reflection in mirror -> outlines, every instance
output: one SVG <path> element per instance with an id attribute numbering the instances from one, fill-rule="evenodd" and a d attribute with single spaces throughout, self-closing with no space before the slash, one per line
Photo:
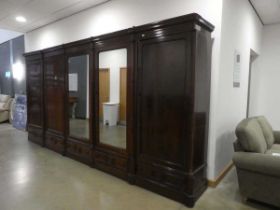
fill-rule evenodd
<path id="1" fill-rule="evenodd" d="M 70 57 L 68 61 L 68 67 L 69 97 L 68 102 L 69 110 L 69 136 L 75 137 L 85 141 L 89 139 L 89 55 L 82 55 L 80 56 Z"/>
<path id="2" fill-rule="evenodd" d="M 127 49 L 118 49 L 116 50 L 106 51 L 99 53 L 99 101 L 100 139 L 101 143 L 124 149 L 126 148 L 126 112 L 127 80 Z"/>

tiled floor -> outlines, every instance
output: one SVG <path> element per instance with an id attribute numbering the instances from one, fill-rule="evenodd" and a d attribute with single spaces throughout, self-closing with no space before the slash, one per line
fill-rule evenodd
<path id="1" fill-rule="evenodd" d="M 15 130 L 9 124 L 0 124 L 0 210 L 108 210 L 186 210 L 187 208 L 181 204 L 136 186 L 131 185 L 119 179 L 97 170 L 41 147 L 27 141 L 27 133 Z M 197 203 L 194 210 L 247 210 L 260 209 L 264 210 L 270 208 L 252 203 L 242 204 L 238 189 L 235 170 L 232 170 L 218 187 L 214 189 L 208 189 Z"/>

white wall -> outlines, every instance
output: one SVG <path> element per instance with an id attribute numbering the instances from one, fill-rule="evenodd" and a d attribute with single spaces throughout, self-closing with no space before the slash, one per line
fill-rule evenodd
<path id="1" fill-rule="evenodd" d="M 254 66 L 252 69 L 252 75 L 251 79 L 252 83 L 251 87 L 250 108 L 250 116 L 262 115 L 266 116 L 274 129 L 280 130 L 280 95 L 279 97 L 280 83 L 279 81 L 280 77 L 280 24 L 275 24 L 273 25 L 269 25 L 264 27 L 263 39 L 262 44 L 262 52 L 258 59 L 254 62 Z"/>
<path id="2" fill-rule="evenodd" d="M 231 161 L 233 153 L 233 142 L 235 139 L 235 128 L 239 121 L 246 117 L 249 68 L 250 58 L 250 50 L 252 49 L 259 54 L 261 49 L 262 31 L 263 27 L 256 14 L 247 0 L 223 0 L 223 7 L 221 41 L 220 66 L 219 81 L 217 95 L 217 101 L 215 109 L 214 123 L 215 125 L 215 137 L 211 144 L 215 144 L 210 152 L 214 154 L 215 161 L 214 159 L 215 167 L 214 174 L 209 175 L 212 177 L 217 177 L 224 167 Z M 241 81 L 240 88 L 233 88 L 234 53 L 237 49 L 241 54 Z"/>
<path id="3" fill-rule="evenodd" d="M 20 36 L 24 34 L 18 32 L 2 29 L 0 29 L 0 44 L 4 43 L 5 42 Z"/>
<path id="4" fill-rule="evenodd" d="M 102 52 L 99 55 L 99 68 L 108 68 L 110 71 L 109 76 L 110 74 L 110 101 L 108 102 L 119 103 L 120 101 L 120 68 L 125 67 L 127 67 L 127 49 L 116 49 L 118 50 L 113 50 Z"/>
<path id="5" fill-rule="evenodd" d="M 219 34 L 219 29 L 221 18 L 222 0 L 172 0 L 174 1 L 166 0 L 113 0 L 104 4 L 87 10 L 36 30 L 26 34 L 26 51 L 28 52 L 77 40 L 97 35 L 115 31 L 151 22 L 169 18 L 194 12 L 201 14 L 205 18 L 217 26 L 215 33 Z"/>
<path id="6" fill-rule="evenodd" d="M 214 179 L 231 160 L 232 150 L 232 142 L 234 138 L 233 131 L 238 121 L 245 117 L 246 107 L 247 82 L 249 63 L 249 54 L 250 48 L 254 48 L 258 53 L 260 49 L 260 39 L 262 26 L 247 0 L 151 0 L 114 0 L 107 3 L 72 16 L 26 34 L 26 51 L 30 51 L 37 50 L 64 43 L 135 26 L 160 20 L 196 12 L 216 26 L 215 30 L 212 34 L 213 40 L 212 63 L 210 124 L 209 137 L 208 162 L 208 179 Z M 241 88 L 237 89 L 232 88 L 233 61 L 234 49 L 239 49 L 242 55 L 242 77 Z"/>

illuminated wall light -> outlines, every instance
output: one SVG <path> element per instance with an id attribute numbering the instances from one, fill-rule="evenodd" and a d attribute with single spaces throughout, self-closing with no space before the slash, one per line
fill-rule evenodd
<path id="1" fill-rule="evenodd" d="M 8 78 L 12 77 L 11 76 L 11 72 L 10 71 L 6 71 L 5 73 L 5 77 Z"/>
<path id="2" fill-rule="evenodd" d="M 22 62 L 18 61 L 17 62 L 13 64 L 12 68 L 13 72 L 13 78 L 17 80 L 18 81 L 22 81 L 24 77 L 24 64 L 23 66 Z"/>

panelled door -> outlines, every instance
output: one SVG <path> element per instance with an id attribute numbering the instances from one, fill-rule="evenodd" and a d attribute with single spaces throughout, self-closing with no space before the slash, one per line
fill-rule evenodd
<path id="1" fill-rule="evenodd" d="M 63 152 L 64 150 L 65 121 L 65 79 L 64 58 L 63 54 L 55 54 L 53 55 L 47 55 L 44 61 L 44 73 L 45 83 L 44 87 L 45 95 L 45 101 L 46 107 L 45 105 L 46 125 L 46 146 L 58 152 Z"/>
<path id="2" fill-rule="evenodd" d="M 138 93 L 137 140 L 137 178 L 139 182 L 154 189 L 159 189 L 170 188 L 175 191 L 183 191 L 184 183 L 184 177 L 183 172 L 187 171 L 186 157 L 188 141 L 191 137 L 190 126 L 185 126 L 191 123 L 191 105 L 190 101 L 191 95 L 190 75 L 191 69 L 190 64 L 191 42 L 191 37 L 190 33 L 182 33 L 174 35 L 161 36 L 157 33 L 147 32 L 140 35 L 140 39 L 138 43 Z"/>

